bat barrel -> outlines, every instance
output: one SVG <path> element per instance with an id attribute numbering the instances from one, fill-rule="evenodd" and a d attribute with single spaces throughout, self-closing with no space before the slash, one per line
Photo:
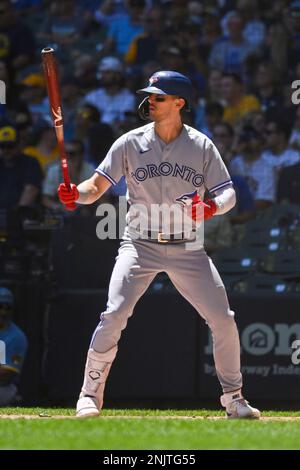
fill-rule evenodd
<path id="1" fill-rule="evenodd" d="M 54 49 L 51 47 L 44 47 L 41 52 L 48 92 L 51 113 L 54 124 L 61 160 L 61 164 L 64 181 L 69 191 L 71 190 L 67 158 L 65 150 L 63 128 L 63 122 L 61 106 L 61 100 L 59 88 L 57 66 L 54 54 Z M 67 205 L 68 210 L 73 210 L 77 207 L 75 204 Z"/>

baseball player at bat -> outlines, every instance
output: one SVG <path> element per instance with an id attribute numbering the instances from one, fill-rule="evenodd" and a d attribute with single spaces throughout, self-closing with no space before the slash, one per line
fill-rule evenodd
<path id="1" fill-rule="evenodd" d="M 157 204 L 171 206 L 189 207 L 189 217 L 196 223 L 224 214 L 235 205 L 235 194 L 229 174 L 214 144 L 202 133 L 183 123 L 181 110 L 190 108 L 192 100 L 192 85 L 187 77 L 175 71 L 160 71 L 151 76 L 148 86 L 137 91 L 145 96 L 139 107 L 140 116 L 153 122 L 126 133 L 116 140 L 93 176 L 78 186 L 71 184 L 71 192 L 63 183 L 59 188 L 59 198 L 65 204 L 90 204 L 97 200 L 111 185 L 115 185 L 124 174 L 127 182 L 129 207 L 138 204 L 148 208 L 150 230 L 142 230 L 130 224 L 130 209 L 127 219 L 127 224 L 110 281 L 107 306 L 93 335 L 87 355 L 83 385 L 77 405 L 77 417 L 98 416 L 103 404 L 103 397 L 106 379 L 117 353 L 118 341 L 137 302 L 159 272 L 166 272 L 176 288 L 195 308 L 209 326 L 213 335 L 215 365 L 218 378 L 223 391 L 221 402 L 229 418 L 260 418 L 260 412 L 249 405 L 242 395 L 242 377 L 240 369 L 240 347 L 234 312 L 230 310 L 224 285 L 214 265 L 202 246 L 192 250 L 187 249 L 188 243 L 194 243 L 195 229 L 178 232 L 162 230 L 160 223 L 152 219 L 151 207 Z M 207 192 L 213 196 L 204 200 L 204 196 Z"/>

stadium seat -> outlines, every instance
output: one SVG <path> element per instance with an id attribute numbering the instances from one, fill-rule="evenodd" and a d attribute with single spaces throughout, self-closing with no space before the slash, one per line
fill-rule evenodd
<path id="1" fill-rule="evenodd" d="M 254 253 L 248 253 L 241 249 L 238 250 L 230 248 L 228 248 L 219 251 L 212 256 L 212 258 L 218 269 L 221 274 L 228 274 L 232 275 L 241 274 L 248 274 L 255 271 L 256 267 L 258 264 L 258 258 Z"/>
<path id="2" fill-rule="evenodd" d="M 267 273 L 274 274 L 300 276 L 300 254 L 298 250 L 291 250 L 289 251 L 279 251 L 275 253 L 268 253 L 260 262 L 260 269 Z"/>
<path id="3" fill-rule="evenodd" d="M 284 279 L 272 275 L 260 274 L 256 274 L 253 276 L 248 276 L 248 277 L 236 282 L 232 287 L 232 291 L 234 294 L 238 294 L 254 296 L 262 295 L 263 296 L 283 295 L 288 294 L 295 292 L 295 288 L 294 284 Z"/>

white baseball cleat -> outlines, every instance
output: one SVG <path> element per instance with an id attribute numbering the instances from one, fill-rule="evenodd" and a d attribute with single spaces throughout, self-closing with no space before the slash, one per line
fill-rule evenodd
<path id="1" fill-rule="evenodd" d="M 76 417 L 80 418 L 97 417 L 98 417 L 100 413 L 97 405 L 97 401 L 96 398 L 89 396 L 80 396 L 80 397 L 77 402 L 76 411 Z"/>
<path id="2" fill-rule="evenodd" d="M 258 419 L 262 416 L 259 410 L 250 406 L 248 402 L 243 397 L 240 390 L 230 393 L 226 393 L 220 397 L 221 405 L 226 408 L 227 419 Z"/>
<path id="3" fill-rule="evenodd" d="M 117 346 L 115 346 L 105 353 L 100 353 L 90 348 L 88 352 L 85 370 L 83 387 L 82 387 L 77 404 L 76 411 L 76 416 L 80 418 L 91 417 L 98 417 L 103 404 L 103 398 L 106 380 L 117 351 Z"/>

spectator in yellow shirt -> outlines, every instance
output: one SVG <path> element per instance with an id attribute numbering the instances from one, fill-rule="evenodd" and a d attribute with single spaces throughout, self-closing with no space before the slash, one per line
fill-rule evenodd
<path id="1" fill-rule="evenodd" d="M 32 145 L 28 146 L 23 149 L 23 154 L 36 158 L 40 164 L 42 168 L 44 173 L 46 173 L 47 167 L 58 159 L 59 155 L 58 147 L 54 129 L 49 123 L 45 121 L 41 121 L 36 127 L 36 132 L 34 137 L 35 143 Z"/>
<path id="2" fill-rule="evenodd" d="M 225 100 L 226 104 L 224 111 L 223 120 L 228 123 L 234 126 L 247 114 L 252 111 L 260 110 L 260 103 L 258 99 L 253 95 L 249 95 L 245 94 L 242 81 L 240 77 L 236 74 L 224 74 L 222 78 L 221 85 L 223 99 Z"/>

